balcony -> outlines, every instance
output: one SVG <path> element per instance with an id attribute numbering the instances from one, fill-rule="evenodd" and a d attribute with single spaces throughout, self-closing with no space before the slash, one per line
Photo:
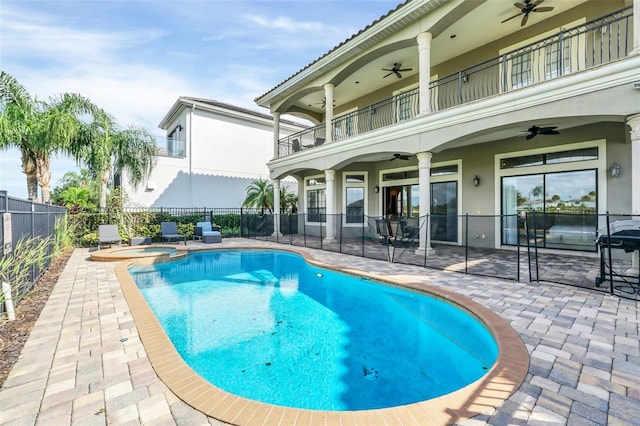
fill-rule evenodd
<path id="1" fill-rule="evenodd" d="M 162 137 L 155 137 L 156 141 L 156 155 L 165 157 L 180 158 L 184 158 L 186 155 L 186 142 L 187 141 L 170 137 L 166 138 Z"/>
<path id="2" fill-rule="evenodd" d="M 560 32 L 530 44 L 450 74 L 431 82 L 429 88 L 431 112 L 436 112 L 532 86 L 619 60 L 627 56 L 633 48 L 633 8 L 629 6 L 605 16 Z M 333 119 L 333 141 L 337 142 L 415 118 L 419 115 L 419 87 L 337 117 Z M 279 140 L 278 145 L 278 158 L 284 157 L 322 145 L 326 138 L 326 127 L 323 123 Z"/>

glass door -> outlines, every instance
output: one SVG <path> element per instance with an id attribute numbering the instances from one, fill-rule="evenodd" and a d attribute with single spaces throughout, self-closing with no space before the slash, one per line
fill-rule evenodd
<path id="1" fill-rule="evenodd" d="M 431 240 L 456 242 L 458 238 L 458 215 L 457 186 L 457 182 L 451 182 L 431 183 Z"/>

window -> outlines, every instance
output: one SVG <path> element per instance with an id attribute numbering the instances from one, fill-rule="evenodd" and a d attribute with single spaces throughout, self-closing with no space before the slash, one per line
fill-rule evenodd
<path id="1" fill-rule="evenodd" d="M 531 52 L 525 52 L 525 53 L 514 56 L 511 61 L 511 88 L 514 89 L 525 87 L 533 83 L 531 72 Z"/>
<path id="2" fill-rule="evenodd" d="M 307 222 L 313 222 L 317 223 L 322 222 L 326 222 L 326 196 L 325 192 L 326 188 L 326 181 L 324 176 L 315 176 L 305 179 L 305 188 L 307 212 Z"/>
<path id="3" fill-rule="evenodd" d="M 350 172 L 344 174 L 344 194 L 345 216 L 345 224 L 356 224 L 360 225 L 364 223 L 364 217 L 366 206 L 366 192 L 367 172 Z"/>
<path id="4" fill-rule="evenodd" d="M 503 220 L 502 243 L 516 246 L 518 235 L 524 235 L 524 218 L 527 213 L 537 212 L 541 214 L 536 216 L 536 223 L 529 223 L 529 228 L 542 247 L 579 249 L 593 251 L 597 222 L 597 170 L 579 170 L 565 172 L 543 173 L 520 176 L 502 177 L 502 208 Z"/>
<path id="5" fill-rule="evenodd" d="M 571 71 L 570 63 L 571 57 L 571 39 L 565 40 L 561 39 L 556 43 L 554 43 L 546 47 L 546 78 L 550 79 L 558 77 Z"/>
<path id="6" fill-rule="evenodd" d="M 505 158 L 501 160 L 500 167 L 502 169 L 508 169 L 524 167 L 545 165 L 566 163 L 583 161 L 598 160 L 598 148 L 593 146 L 592 148 L 588 148 L 555 152 L 543 154 L 539 154 Z"/>
<path id="7" fill-rule="evenodd" d="M 174 157 L 185 157 L 185 141 L 183 137 L 182 138 L 183 129 L 182 125 L 178 124 L 169 134 L 167 137 L 167 156 Z"/>

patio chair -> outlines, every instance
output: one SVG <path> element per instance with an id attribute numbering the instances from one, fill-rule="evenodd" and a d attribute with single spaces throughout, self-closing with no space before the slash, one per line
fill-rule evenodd
<path id="1" fill-rule="evenodd" d="M 383 244 L 387 244 L 392 242 L 393 236 L 390 224 L 386 219 L 382 218 L 382 219 L 375 219 L 376 225 L 376 230 Z"/>
<path id="2" fill-rule="evenodd" d="M 199 239 L 204 243 L 221 243 L 221 235 L 220 230 L 218 226 L 214 226 L 209 222 L 197 222 L 194 228 L 194 232 L 193 237 L 194 240 Z"/>
<path id="3" fill-rule="evenodd" d="M 292 142 L 292 148 L 293 152 L 297 152 L 301 150 L 301 146 L 299 140 L 297 139 L 293 139 Z"/>
<path id="4" fill-rule="evenodd" d="M 398 231 L 395 236 L 400 239 L 401 242 L 409 244 L 415 243 L 417 238 L 419 237 L 419 222 L 417 218 L 401 217 L 398 222 Z"/>
<path id="5" fill-rule="evenodd" d="M 186 235 L 178 234 L 176 222 L 161 222 L 161 237 L 169 242 L 173 240 L 179 241 L 183 239 L 186 246 Z"/>
<path id="6" fill-rule="evenodd" d="M 101 249 L 101 244 L 113 243 L 117 243 L 120 247 L 122 241 L 118 229 L 117 225 L 104 224 L 106 225 L 99 225 L 98 232 L 99 233 L 98 250 Z"/>

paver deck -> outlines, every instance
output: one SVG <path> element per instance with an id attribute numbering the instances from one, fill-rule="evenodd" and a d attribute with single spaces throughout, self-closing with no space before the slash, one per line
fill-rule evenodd
<path id="1" fill-rule="evenodd" d="M 606 424 L 637 425 L 640 418 L 640 308 L 637 302 L 579 288 L 543 283 L 539 285 L 494 279 L 404 265 L 309 249 L 303 249 L 320 261 L 400 279 L 407 278 L 461 294 L 494 311 L 511 324 L 525 343 L 530 355 L 529 373 L 521 387 L 499 407 L 462 423 L 467 425 L 546 424 L 602 425 Z M 170 424 L 215 425 L 224 424 L 195 410 L 178 399 L 160 380 L 151 366 L 114 272 L 114 263 L 89 262 L 87 249 L 77 249 L 72 256 L 27 342 L 19 359 L 0 392 L 0 425 Z M 268 243 L 241 239 L 225 239 L 221 246 L 275 246 Z M 274 410 L 263 415 L 271 417 L 280 414 Z"/>

